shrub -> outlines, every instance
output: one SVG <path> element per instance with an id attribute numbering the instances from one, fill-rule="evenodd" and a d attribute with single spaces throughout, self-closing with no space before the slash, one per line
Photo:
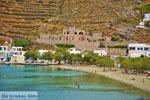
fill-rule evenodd
<path id="1" fill-rule="evenodd" d="M 118 18 L 117 21 L 119 23 L 129 23 L 131 21 L 127 18 Z"/>
<path id="2" fill-rule="evenodd" d="M 100 42 L 99 47 L 101 48 L 105 48 L 105 46 L 104 42 Z"/>
<path id="3" fill-rule="evenodd" d="M 142 6 L 141 10 L 144 12 L 149 11 L 150 11 L 150 4 L 145 4 L 147 5 Z"/>
<path id="4" fill-rule="evenodd" d="M 69 48 L 76 47 L 74 45 L 64 44 L 56 44 L 57 47 L 65 48 Z"/>
<path id="5" fill-rule="evenodd" d="M 14 43 L 15 46 L 28 47 L 32 45 L 32 41 L 28 39 L 16 39 L 15 38 Z"/>
<path id="6" fill-rule="evenodd" d="M 25 2 L 27 0 L 15 0 L 18 2 Z"/>
<path id="7" fill-rule="evenodd" d="M 121 37 L 117 35 L 113 35 L 111 39 L 113 41 L 118 41 L 120 38 Z"/>
<path id="8" fill-rule="evenodd" d="M 123 45 L 119 45 L 115 46 L 108 46 L 108 48 L 114 48 L 123 49 L 127 49 L 127 46 Z"/>

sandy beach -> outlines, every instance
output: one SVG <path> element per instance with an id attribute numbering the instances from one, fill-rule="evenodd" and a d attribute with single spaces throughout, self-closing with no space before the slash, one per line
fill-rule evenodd
<path id="1" fill-rule="evenodd" d="M 129 74 L 131 75 L 126 74 L 122 74 L 121 70 L 119 69 L 116 70 L 118 71 L 108 71 L 104 72 L 103 69 L 104 68 L 93 66 L 81 66 L 65 65 L 55 65 L 55 67 L 63 68 L 68 69 L 74 70 L 87 72 L 92 73 L 93 73 L 107 77 L 111 79 L 113 79 L 126 84 L 131 85 L 137 88 L 145 91 L 150 92 L 150 79 L 147 79 L 146 76 L 139 74 L 141 75 L 135 75 Z"/>

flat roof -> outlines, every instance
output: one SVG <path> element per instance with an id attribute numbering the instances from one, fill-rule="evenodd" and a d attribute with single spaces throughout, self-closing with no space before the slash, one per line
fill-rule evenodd
<path id="1" fill-rule="evenodd" d="M 1 47 L 9 47 L 7 46 L 0 46 Z"/>
<path id="2" fill-rule="evenodd" d="M 14 48 L 24 48 L 22 47 L 11 47 Z"/>
<path id="3" fill-rule="evenodd" d="M 150 45 L 149 44 L 139 43 L 141 44 L 137 43 L 132 43 L 127 46 L 132 47 L 150 47 Z"/>

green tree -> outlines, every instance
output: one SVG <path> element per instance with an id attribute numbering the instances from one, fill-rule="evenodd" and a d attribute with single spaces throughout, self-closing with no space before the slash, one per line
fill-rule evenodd
<path id="1" fill-rule="evenodd" d="M 127 70 L 127 69 L 133 71 L 139 72 L 142 73 L 145 71 L 150 70 L 150 58 L 129 58 L 131 59 L 127 58 L 120 58 L 121 68 L 123 68 Z"/>
<path id="2" fill-rule="evenodd" d="M 43 54 L 41 58 L 43 59 L 50 60 L 52 63 L 52 61 L 54 57 L 53 53 L 49 52 L 47 52 Z"/>
<path id="3" fill-rule="evenodd" d="M 25 58 L 27 59 L 31 57 L 32 58 L 34 59 L 32 60 L 37 60 L 35 59 L 40 58 L 40 53 L 35 51 L 27 51 L 25 54 Z"/>
<path id="4" fill-rule="evenodd" d="M 64 61 L 66 64 L 66 62 L 69 58 L 69 53 L 66 49 L 62 48 L 58 48 L 57 50 L 56 48 L 56 51 L 54 55 L 55 62 L 56 61 L 60 62 L 59 63 L 60 65 L 61 61 Z"/>
<path id="5" fill-rule="evenodd" d="M 56 61 L 60 62 L 59 63 L 60 65 L 62 58 L 62 57 L 61 53 L 56 52 L 54 55 L 55 62 Z"/>
<path id="6" fill-rule="evenodd" d="M 82 59 L 82 55 L 80 54 L 73 54 L 69 55 L 71 56 L 71 63 L 74 62 L 72 63 L 76 63 L 80 64 Z"/>
<path id="7" fill-rule="evenodd" d="M 107 70 L 105 68 L 107 68 L 112 69 L 110 68 L 114 67 L 114 61 L 109 57 L 98 57 L 96 60 L 97 65 L 104 68 L 104 70 L 103 71 Z"/>
<path id="8" fill-rule="evenodd" d="M 88 53 L 84 55 L 83 60 L 85 63 L 91 64 L 95 64 L 96 60 L 96 59 L 98 56 L 98 55 L 94 53 L 92 51 L 88 52 Z"/>
<path id="9" fill-rule="evenodd" d="M 147 71 L 148 70 L 150 70 L 150 58 L 142 58 L 144 59 L 143 62 L 143 69 Z"/>
<path id="10" fill-rule="evenodd" d="M 62 58 L 65 63 L 69 61 L 70 55 L 70 53 L 66 50 L 65 49 L 62 51 L 62 55 L 64 55 L 62 57 L 64 58 Z"/>

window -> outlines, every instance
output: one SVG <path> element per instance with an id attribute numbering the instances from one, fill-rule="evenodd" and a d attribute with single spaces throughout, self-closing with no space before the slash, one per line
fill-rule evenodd
<path id="1" fill-rule="evenodd" d="M 77 35 L 77 32 L 75 32 L 75 35 Z"/>
<path id="2" fill-rule="evenodd" d="M 83 35 L 83 32 L 79 32 L 79 35 Z"/>
<path id="3" fill-rule="evenodd" d="M 73 49 L 70 49 L 70 51 L 73 51 Z"/>
<path id="4" fill-rule="evenodd" d="M 144 49 L 140 47 L 138 48 L 136 49 L 138 50 L 142 50 Z"/>
<path id="5" fill-rule="evenodd" d="M 66 41 L 68 41 L 68 37 L 66 37 Z"/>
<path id="6" fill-rule="evenodd" d="M 0 47 L 0 52 L 2 49 L 2 47 Z"/>
<path id="7" fill-rule="evenodd" d="M 59 37 L 59 40 L 61 40 L 61 37 Z"/>
<path id="8" fill-rule="evenodd" d="M 135 47 L 131 47 L 128 49 L 132 50 L 135 50 Z"/>
<path id="9" fill-rule="evenodd" d="M 4 50 L 6 50 L 6 47 L 4 47 Z"/>
<path id="10" fill-rule="evenodd" d="M 17 48 L 13 48 L 11 49 L 15 51 L 16 49 Z"/>
<path id="11" fill-rule="evenodd" d="M 148 51 L 148 48 L 146 47 L 143 49 L 146 51 Z"/>

